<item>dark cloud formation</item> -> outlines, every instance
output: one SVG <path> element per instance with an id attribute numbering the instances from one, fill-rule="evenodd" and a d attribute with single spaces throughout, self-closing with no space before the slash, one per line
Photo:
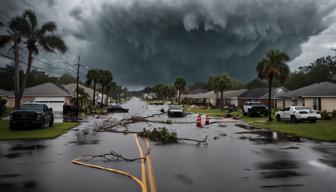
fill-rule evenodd
<path id="1" fill-rule="evenodd" d="M 335 3 L 321 5 L 315 0 L 296 1 L 288 0 L 275 1 L 263 0 L 237 0 L 233 1 L 213 0 L 203 1 L 187 0 L 185 1 L 132 1 L 127 3 L 106 3 L 102 6 L 102 10 L 89 20 L 80 19 L 81 27 L 78 37 L 83 38 L 90 42 L 88 50 L 89 59 L 92 65 L 103 66 L 112 70 L 118 78 L 124 80 L 128 84 L 148 84 L 161 81 L 170 82 L 174 80 L 176 76 L 181 76 L 190 81 L 206 80 L 209 74 L 228 73 L 242 80 L 249 80 L 255 77 L 255 66 L 259 59 L 270 49 L 279 49 L 287 52 L 292 59 L 301 54 L 300 46 L 311 35 L 319 33 L 327 27 L 329 23 L 324 19 L 335 7 Z M 78 19 L 78 7 L 69 13 Z"/>
<path id="2" fill-rule="evenodd" d="M 0 7 L 0 13 L 7 12 L 7 18 L 21 13 L 24 8 L 33 8 L 43 21 L 52 20 L 58 24 L 58 33 L 63 35 L 70 49 L 68 63 L 73 63 L 74 55 L 80 53 L 86 63 L 92 68 L 102 67 L 111 70 L 114 75 L 114 79 L 127 85 L 146 85 L 158 82 L 172 82 L 178 76 L 184 77 L 191 82 L 207 80 L 209 75 L 223 73 L 229 73 L 235 77 L 246 81 L 255 77 L 255 66 L 262 56 L 270 49 L 279 49 L 288 53 L 292 60 L 301 54 L 301 45 L 314 35 L 319 34 L 331 24 L 330 13 L 335 10 L 336 4 L 335 0 L 190 0 L 82 0 L 60 1 L 50 0 L 46 1 L 34 0 L 4 0 L 4 6 Z M 60 57 L 60 61 L 68 57 Z"/>

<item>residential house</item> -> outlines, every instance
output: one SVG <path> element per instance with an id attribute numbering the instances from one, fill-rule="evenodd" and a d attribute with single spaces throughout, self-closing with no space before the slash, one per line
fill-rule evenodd
<path id="1" fill-rule="evenodd" d="M 93 100 L 93 96 L 94 90 L 92 88 L 84 86 L 85 85 L 79 84 L 79 89 L 82 89 L 88 96 L 88 101 L 84 103 L 82 103 L 82 106 L 87 106 Z M 77 84 L 75 83 L 70 83 L 72 84 L 62 85 L 70 94 L 74 98 L 75 98 L 77 97 L 76 92 Z M 96 103 L 100 102 L 101 100 L 101 96 L 102 94 L 96 90 L 95 95 L 95 99 Z M 106 98 L 105 94 L 104 96 L 104 100 Z"/>
<path id="2" fill-rule="evenodd" d="M 238 106 L 238 97 L 242 94 L 248 90 L 246 89 L 241 89 L 237 90 L 232 90 L 224 91 L 223 94 L 224 106 L 232 105 L 234 106 Z M 218 93 L 218 99 L 220 99 L 220 93 Z"/>
<path id="3" fill-rule="evenodd" d="M 1 89 L 0 90 L 0 99 L 6 100 L 7 104 L 6 102 L 6 106 L 9 106 L 9 104 L 8 104 L 10 100 L 10 96 L 14 94 L 12 92 Z"/>
<path id="4" fill-rule="evenodd" d="M 321 83 L 317 83 L 304 87 L 289 92 L 286 98 L 286 104 L 287 106 L 294 105 L 300 105 L 310 107 L 316 110 L 323 111 L 331 112 L 336 109 L 336 85 L 335 83 L 327 82 L 319 82 Z"/>
<path id="5" fill-rule="evenodd" d="M 52 83 L 45 83 L 43 84 L 26 88 L 23 95 L 21 102 L 23 103 L 30 102 L 34 102 L 47 104 L 49 108 L 50 106 L 55 111 L 62 111 L 63 109 L 63 105 L 64 103 L 68 103 L 71 98 L 71 96 L 67 90 Z M 11 94 L 7 96 L 7 106 L 10 107 L 14 107 L 15 103 L 15 100 L 13 92 L 10 92 Z"/>
<path id="6" fill-rule="evenodd" d="M 238 106 L 241 107 L 248 101 L 258 101 L 266 105 L 268 105 L 268 88 L 256 88 L 254 89 L 250 89 L 244 92 L 238 96 Z M 277 88 L 272 88 L 271 97 L 271 103 L 272 107 L 284 108 L 284 97 L 286 97 L 289 91 L 285 88 L 283 87 L 279 87 Z"/>

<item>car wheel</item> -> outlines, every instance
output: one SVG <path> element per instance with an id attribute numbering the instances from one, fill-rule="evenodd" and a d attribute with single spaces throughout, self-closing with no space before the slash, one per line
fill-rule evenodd
<path id="1" fill-rule="evenodd" d="M 293 115 L 291 115 L 291 121 L 296 123 L 297 121 L 296 117 Z"/>
<path id="2" fill-rule="evenodd" d="M 54 120 L 52 119 L 50 119 L 49 123 L 49 127 L 52 127 L 54 123 Z"/>
<path id="3" fill-rule="evenodd" d="M 278 121 L 281 121 L 281 118 L 279 114 L 276 116 L 276 120 Z"/>
<path id="4" fill-rule="evenodd" d="M 11 122 L 9 127 L 10 129 L 11 130 L 16 130 L 16 128 Z"/>
<path id="5" fill-rule="evenodd" d="M 45 123 L 43 118 L 41 121 L 40 129 L 41 127 L 42 129 L 45 128 Z"/>

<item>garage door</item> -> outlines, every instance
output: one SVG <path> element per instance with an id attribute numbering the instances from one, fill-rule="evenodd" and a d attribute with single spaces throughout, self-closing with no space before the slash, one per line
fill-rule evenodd
<path id="1" fill-rule="evenodd" d="M 42 103 L 47 105 L 48 107 L 53 109 L 53 111 L 59 111 L 59 112 L 63 111 L 63 105 L 65 101 L 65 98 L 63 97 L 36 97 L 35 100 L 36 103 Z"/>

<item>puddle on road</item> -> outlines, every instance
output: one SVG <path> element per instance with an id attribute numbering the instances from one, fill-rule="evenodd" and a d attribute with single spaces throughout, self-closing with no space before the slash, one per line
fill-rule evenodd
<path id="1" fill-rule="evenodd" d="M 14 174 L 2 174 L 1 173 L 0 178 L 15 178 L 20 176 L 23 174 L 16 174 L 12 173 Z"/>
<path id="2" fill-rule="evenodd" d="M 280 160 L 276 161 L 266 162 L 257 163 L 257 167 L 264 170 L 267 169 L 294 169 L 299 167 L 298 164 L 299 163 L 295 161 L 285 160 Z"/>
<path id="3" fill-rule="evenodd" d="M 259 173 L 261 174 L 261 178 L 268 179 L 283 178 L 294 177 L 305 176 L 304 174 L 297 171 L 299 168 L 299 164 L 297 161 L 285 160 L 274 160 L 276 161 L 260 162 L 256 164 L 257 169 L 263 170 Z"/>
<path id="4" fill-rule="evenodd" d="M 183 174 L 177 174 L 175 175 L 178 180 L 179 181 L 184 184 L 187 185 L 192 185 L 193 183 L 192 179 L 190 179 L 192 178 L 188 176 Z"/>
<path id="5" fill-rule="evenodd" d="M 243 135 L 238 138 L 244 140 L 249 140 L 254 142 L 257 144 L 263 144 L 280 142 L 284 141 L 297 142 L 302 142 L 306 139 L 304 139 L 300 137 L 289 135 L 285 133 L 274 132 L 269 130 L 262 129 L 258 129 L 254 127 L 248 125 L 242 124 L 235 124 L 235 126 L 248 130 L 248 131 L 235 132 L 238 134 Z"/>
<path id="6" fill-rule="evenodd" d="M 10 151 L 22 151 L 20 150 L 25 151 L 25 150 L 27 151 L 38 150 L 42 150 L 46 148 L 46 145 L 39 144 L 33 145 L 29 145 L 19 144 L 15 146 L 11 148 L 10 147 Z"/>
<path id="7" fill-rule="evenodd" d="M 323 155 L 320 156 L 323 157 L 318 159 L 318 161 L 321 163 L 331 167 L 336 168 L 336 146 L 332 144 L 323 144 L 325 145 L 321 145 L 313 147 L 312 149 L 319 152 L 323 154 Z"/>
<path id="8" fill-rule="evenodd" d="M 273 171 L 261 172 L 262 178 L 268 179 L 277 178 L 286 178 L 291 177 L 304 176 L 304 175 L 295 171 L 289 170 L 282 170 L 278 171 Z"/>
<path id="9" fill-rule="evenodd" d="M 9 159 L 13 159 L 16 158 L 21 157 L 24 155 L 21 153 L 9 153 L 4 155 L 1 157 L 5 157 Z"/>

